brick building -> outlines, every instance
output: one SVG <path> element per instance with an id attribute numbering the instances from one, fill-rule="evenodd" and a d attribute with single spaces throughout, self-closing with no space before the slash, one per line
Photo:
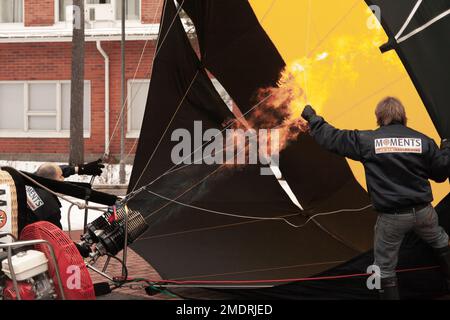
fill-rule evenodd
<path id="1" fill-rule="evenodd" d="M 67 161 L 69 148 L 71 56 L 72 13 L 71 0 L 0 0 L 0 160 L 38 160 Z M 108 149 L 106 141 L 115 133 L 109 148 L 113 159 L 117 159 L 120 149 L 120 130 L 116 125 L 121 107 L 121 59 L 120 55 L 121 21 L 121 0 L 85 0 L 86 33 L 85 74 L 85 110 L 84 114 L 85 136 L 85 152 L 88 159 L 100 156 Z M 131 154 L 140 129 L 146 98 L 162 8 L 162 0 L 128 0 L 126 16 L 126 70 L 128 105 L 126 113 L 126 152 Z"/>

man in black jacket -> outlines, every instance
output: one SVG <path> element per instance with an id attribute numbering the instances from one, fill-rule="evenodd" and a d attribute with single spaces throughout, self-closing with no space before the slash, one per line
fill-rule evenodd
<path id="1" fill-rule="evenodd" d="M 58 198 L 53 194 L 39 187 L 26 186 L 27 198 L 27 205 L 31 212 L 27 220 L 28 224 L 39 221 L 47 221 L 52 223 L 61 229 L 62 229 L 61 221 L 61 208 L 62 206 Z M 59 166 L 52 163 L 43 163 L 38 169 L 35 174 L 41 177 L 54 180 L 61 181 L 70 176 L 75 174 L 82 175 L 89 175 L 98 176 L 102 174 L 102 170 L 104 167 L 100 160 L 83 165 L 75 166 L 65 165 Z"/>
<path id="2" fill-rule="evenodd" d="M 399 249 L 405 234 L 413 230 L 434 248 L 440 259 L 443 271 L 450 283 L 450 257 L 449 236 L 438 223 L 437 214 L 431 204 L 433 197 L 429 179 L 439 182 L 447 181 L 450 169 L 450 145 L 445 139 L 440 150 L 432 139 L 406 126 L 407 121 L 404 107 L 398 99 L 389 97 L 382 100 L 378 105 L 375 112 L 379 128 L 373 131 L 339 130 L 330 125 L 309 106 L 305 107 L 302 116 L 309 124 L 311 135 L 319 145 L 330 151 L 360 162 L 364 165 L 368 191 L 374 208 L 379 214 L 375 228 L 374 251 L 374 264 L 381 269 L 381 288 L 380 293 L 382 299 L 399 299 L 396 270 Z"/>

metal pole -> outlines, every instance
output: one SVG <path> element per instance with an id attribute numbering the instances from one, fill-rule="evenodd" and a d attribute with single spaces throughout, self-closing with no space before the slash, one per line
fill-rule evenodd
<path id="1" fill-rule="evenodd" d="M 7 237 L 8 236 L 12 238 L 14 243 L 15 242 L 17 241 L 17 237 L 12 234 L 13 233 L 4 232 L 0 232 L 0 239 L 4 237 Z"/>
<path id="2" fill-rule="evenodd" d="M 88 207 L 88 200 L 85 200 L 85 206 L 86 204 L 85 212 L 83 228 L 83 232 L 86 233 L 87 229 L 88 218 L 89 210 L 87 207 Z M 92 190 L 95 179 L 95 176 L 92 176 L 90 182 L 90 186 L 91 190 Z"/>
<path id="3" fill-rule="evenodd" d="M 106 272 L 107 268 L 108 268 L 111 258 L 111 256 L 108 256 L 106 261 L 102 270 L 102 272 Z"/>
<path id="4" fill-rule="evenodd" d="M 124 208 L 124 213 L 125 227 L 124 225 L 125 231 L 124 247 L 123 252 L 123 260 L 122 258 L 123 263 L 122 272 L 122 276 L 127 280 L 125 277 L 126 271 L 127 258 L 128 238 L 128 218 L 129 220 L 128 212 L 129 214 L 127 205 L 125 205 Z"/>
<path id="5" fill-rule="evenodd" d="M 126 87 L 125 80 L 126 82 L 125 75 L 125 32 L 126 10 L 126 4 L 127 0 L 122 0 L 121 25 L 121 69 L 122 67 L 121 74 L 121 102 L 122 100 L 121 106 L 124 107 L 126 102 L 125 91 Z M 125 184 L 125 165 L 124 161 L 125 147 L 125 112 L 123 112 L 121 119 L 121 127 L 120 150 L 120 167 L 119 176 L 121 184 Z"/>
<path id="6" fill-rule="evenodd" d="M 93 266 L 88 264 L 86 264 L 86 267 L 90 269 L 104 277 L 111 281 L 114 281 L 114 279 L 105 273 L 99 270 Z"/>
<path id="7" fill-rule="evenodd" d="M 12 261 L 12 250 L 10 245 L 7 249 L 7 257 L 8 265 L 10 273 L 13 283 L 14 289 L 16 293 L 17 300 L 22 300 L 20 292 L 18 286 L 18 284 Z"/>

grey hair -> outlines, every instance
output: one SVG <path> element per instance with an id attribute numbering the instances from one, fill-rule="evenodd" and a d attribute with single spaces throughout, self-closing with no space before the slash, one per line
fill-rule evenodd
<path id="1" fill-rule="evenodd" d="M 57 168 L 54 164 L 50 163 L 43 163 L 38 169 L 35 174 L 38 176 L 49 179 L 56 180 L 58 179 L 58 173 Z"/>

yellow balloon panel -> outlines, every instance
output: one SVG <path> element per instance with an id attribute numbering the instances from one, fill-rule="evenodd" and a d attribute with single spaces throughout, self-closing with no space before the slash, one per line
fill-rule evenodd
<path id="1" fill-rule="evenodd" d="M 406 106 L 409 122 L 409 126 L 424 133 L 438 141 L 439 137 L 418 94 L 400 60 L 394 51 L 383 54 L 379 51 L 379 46 L 387 41 L 387 36 L 363 0 L 342 0 L 338 1 L 320 0 L 250 0 L 251 5 L 261 24 L 283 57 L 287 65 L 287 72 L 294 77 L 296 84 L 304 90 L 305 95 L 292 105 L 297 116 L 302 105 L 307 102 L 312 104 L 329 122 L 339 128 L 364 130 L 376 128 L 374 110 L 377 103 L 386 96 L 394 96 L 400 98 Z M 353 172 L 360 185 L 366 188 L 364 171 L 361 164 L 348 160 Z M 435 203 L 439 202 L 450 190 L 448 183 L 433 184 Z"/>

